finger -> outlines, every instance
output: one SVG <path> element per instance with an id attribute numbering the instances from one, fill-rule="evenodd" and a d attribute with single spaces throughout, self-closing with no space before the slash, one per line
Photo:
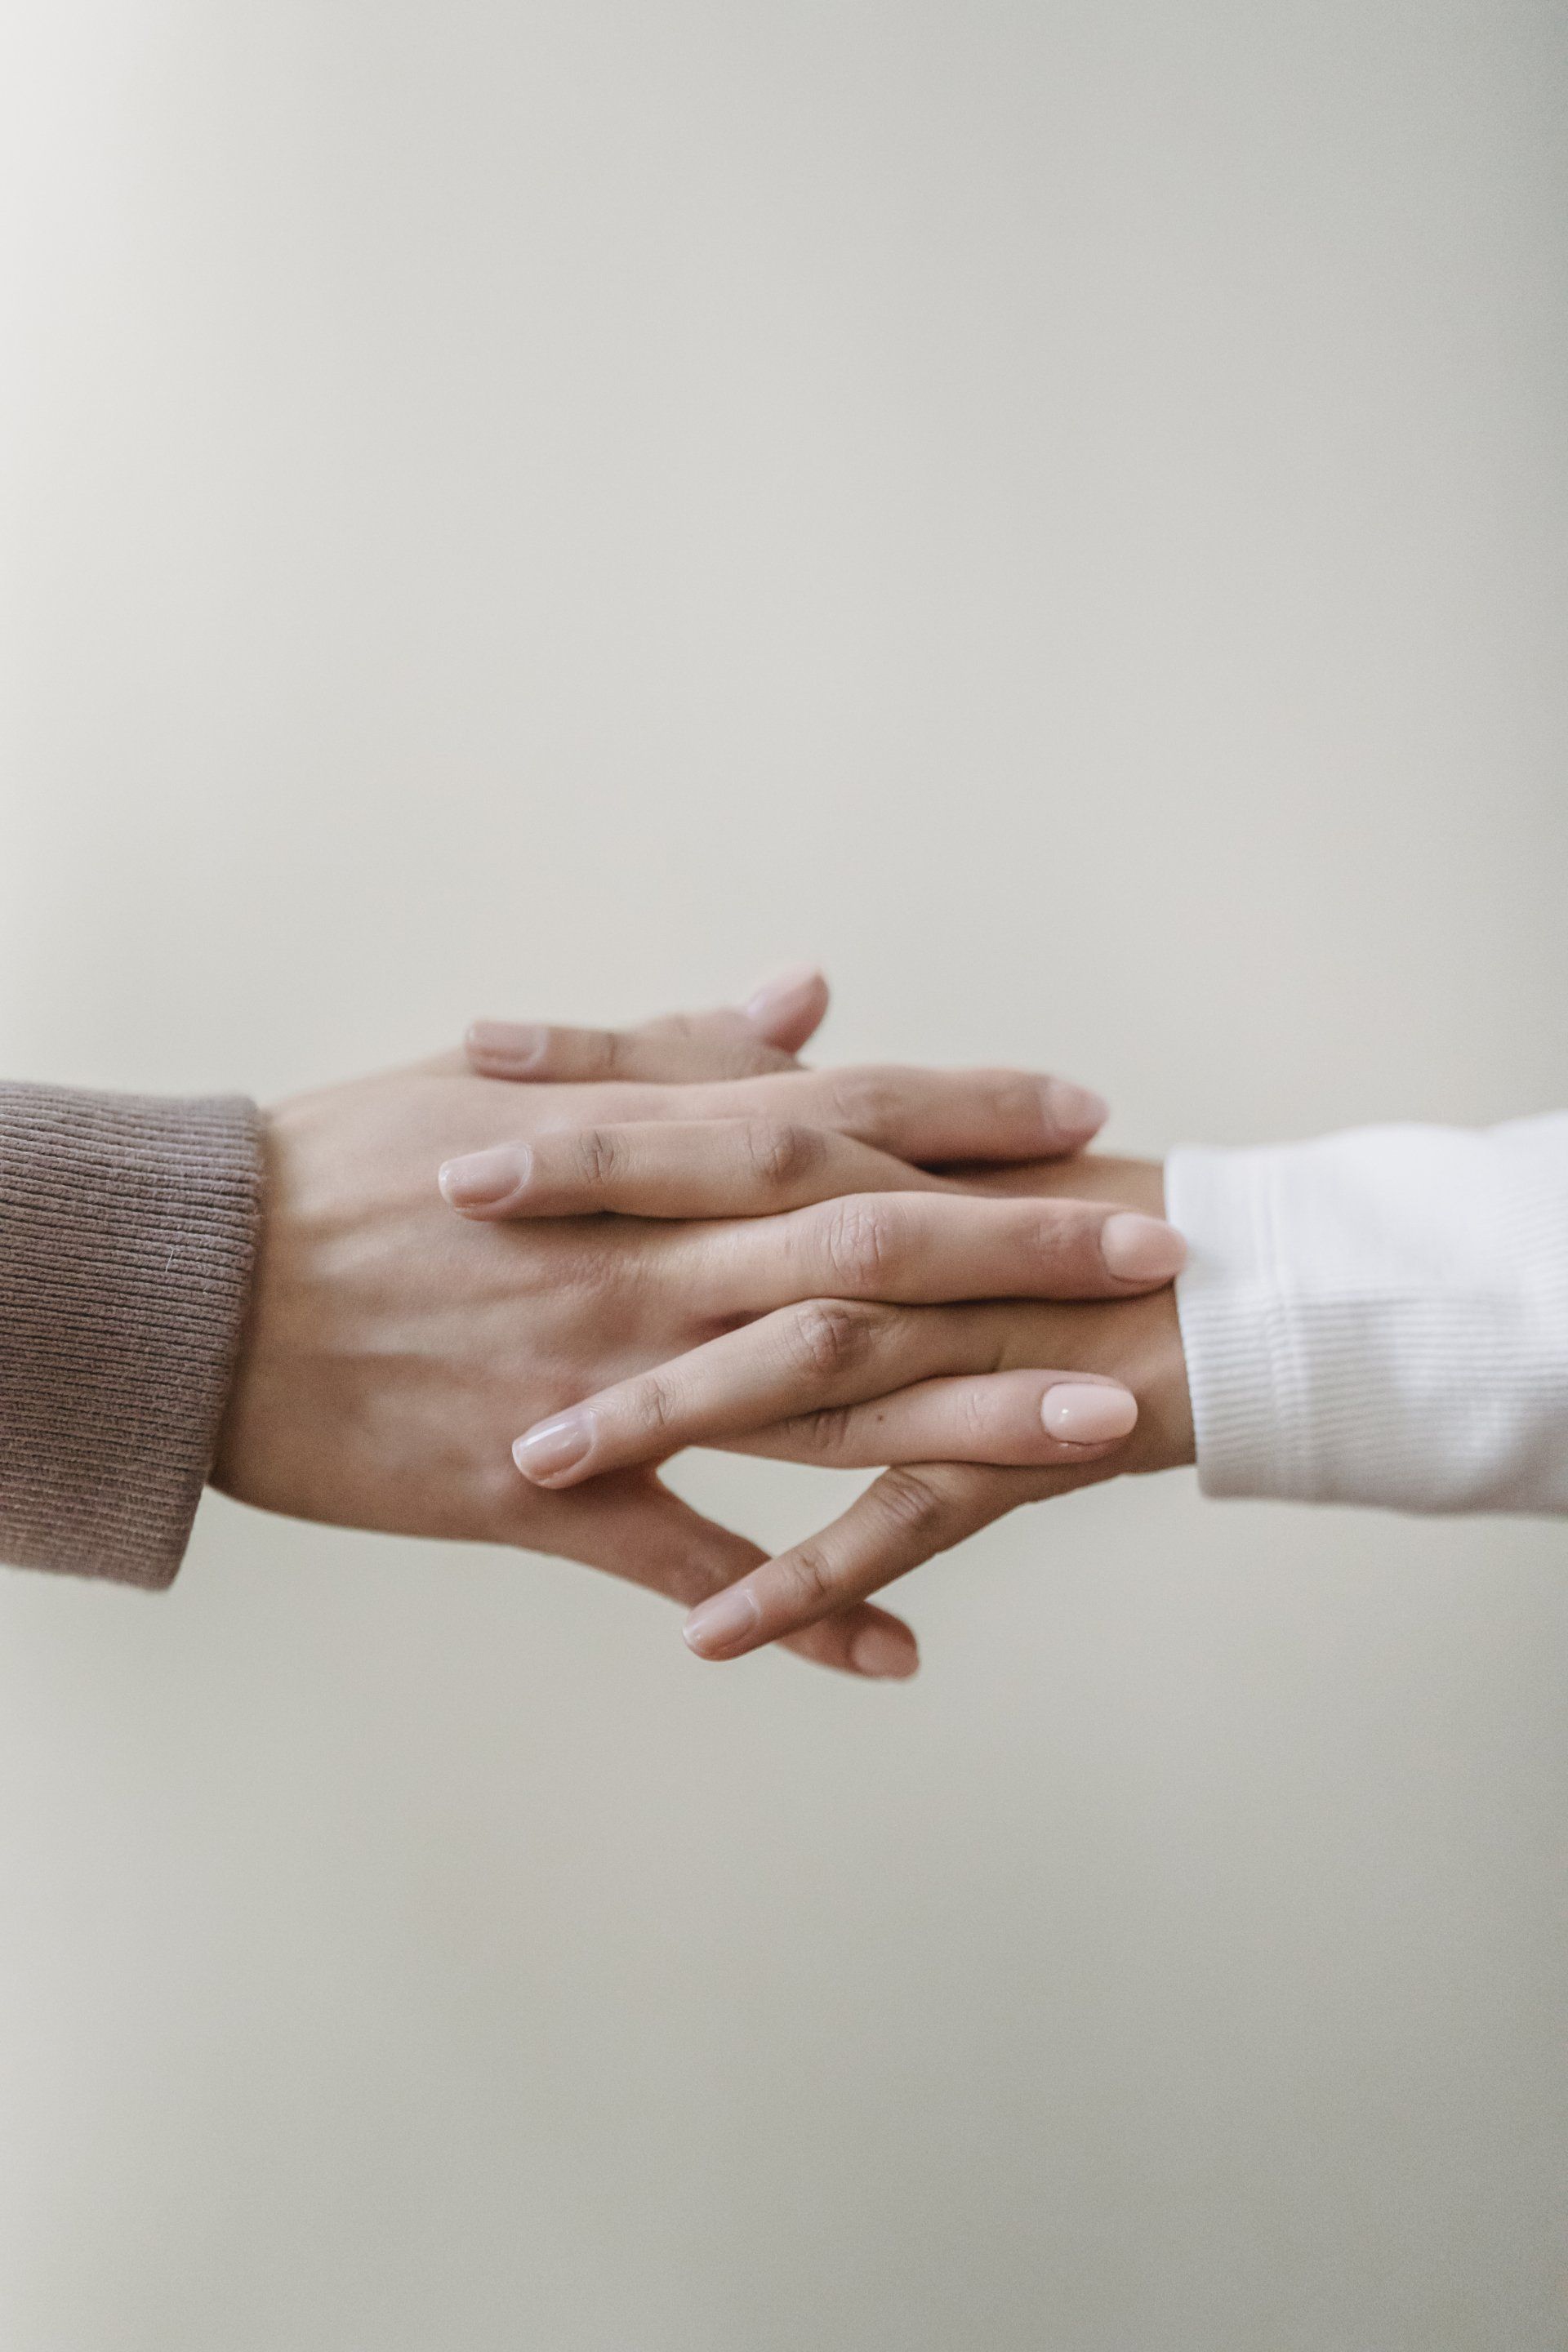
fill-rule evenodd
<path id="1" fill-rule="evenodd" d="M 602 1480 L 581 1495 L 536 1498 L 527 1516 L 503 1535 L 529 1549 L 550 1549 L 660 1592 L 690 1609 L 763 1562 L 767 1555 L 749 1540 L 700 1514 L 647 1473 Z M 919 1668 L 919 1652 L 913 1633 L 899 1618 L 879 1608 L 858 1604 L 800 1631 L 786 1645 L 818 1664 L 869 1679 L 906 1679 Z M 558 1526 L 540 1522 L 539 1502 L 558 1504 Z"/>
<path id="2" fill-rule="evenodd" d="M 555 1083 L 626 1081 L 672 1083 L 730 1078 L 793 1068 L 794 1057 L 759 1035 L 741 1013 L 727 1010 L 706 1014 L 672 1016 L 667 1021 L 629 1031 L 487 1021 L 475 1022 L 466 1034 L 465 1046 L 470 1066 L 478 1075 L 502 1079 Z"/>
<path id="3" fill-rule="evenodd" d="M 784 1214 L 729 1224 L 692 1224 L 672 1242 L 673 1273 L 704 1308 L 721 1314 L 760 1311 L 814 1296 L 921 1304 L 968 1299 L 1119 1297 L 1168 1283 L 1184 1262 L 1185 1245 L 1176 1229 L 1163 1221 L 1100 1203 L 1066 1200 L 990 1199 L 901 1192 L 856 1192 Z"/>
<path id="4" fill-rule="evenodd" d="M 559 1489 L 627 1465 L 664 1460 L 690 1444 L 721 1445 L 772 1423 L 837 1405 L 862 1403 L 952 1371 L 991 1372 L 985 1322 L 972 1310 L 902 1309 L 838 1299 L 815 1299 L 770 1316 L 604 1390 L 528 1430 L 512 1448 L 517 1466 L 535 1485 Z M 1080 1458 L 1043 1427 L 1034 1461 Z"/>
<path id="5" fill-rule="evenodd" d="M 965 1160 L 1012 1160 L 1055 1157 L 1081 1149 L 1103 1124 L 1109 1109 L 1101 1097 L 1066 1080 L 1004 1070 L 938 1071 L 889 1066 L 819 1072 L 793 1070 L 716 1087 L 694 1086 L 662 1107 L 650 1097 L 645 1115 L 656 1118 L 758 1117 L 830 1129 L 923 1166 Z"/>
<path id="6" fill-rule="evenodd" d="M 793 1069 L 796 1053 L 819 1025 L 829 1004 L 827 981 L 814 968 L 800 967 L 778 975 L 754 991 L 743 1011 L 726 1008 L 701 1013 L 668 1015 L 626 1031 L 480 1020 L 470 1026 L 464 1042 L 468 1065 L 479 1076 L 548 1083 L 621 1081 L 674 1083 L 727 1079 Z"/>
<path id="7" fill-rule="evenodd" d="M 681 1123 L 647 1121 L 542 1131 L 531 1143 L 502 1145 L 448 1162 L 439 1171 L 440 1187 L 448 1203 L 470 1216 L 484 1218 L 556 1217 L 616 1213 L 644 1217 L 680 1219 L 763 1216 L 851 1192 L 942 1189 L 945 1181 L 834 1131 L 768 1120 L 737 1118 Z"/>
<path id="8" fill-rule="evenodd" d="M 797 1055 L 820 1026 L 829 1006 L 829 989 L 825 975 L 814 966 L 795 966 L 759 985 L 743 1007 L 745 1018 L 763 1038 L 790 1055 Z"/>
<path id="9" fill-rule="evenodd" d="M 1059 1466 L 1108 1451 L 1131 1434 L 1138 1420 L 1138 1400 L 1121 1382 L 1081 1371 L 1029 1370 L 926 1381 L 866 1403 L 805 1414 L 728 1441 L 733 1451 L 844 1469 L 946 1461 L 1021 1466 Z"/>
<path id="10" fill-rule="evenodd" d="M 980 1468 L 938 1462 L 888 1469 L 831 1527 L 754 1570 L 692 1612 L 683 1630 L 689 1647 L 710 1661 L 731 1659 L 836 1613 L 963 1539 L 1022 1502 L 1045 1498 L 1113 1475 L 1113 1463 L 1052 1471 Z"/>

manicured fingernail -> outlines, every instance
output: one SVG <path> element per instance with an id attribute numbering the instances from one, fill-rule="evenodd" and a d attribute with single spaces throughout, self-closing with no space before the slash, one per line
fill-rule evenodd
<path id="1" fill-rule="evenodd" d="M 511 1451 L 517 1466 L 535 1483 L 549 1484 L 577 1466 L 588 1454 L 595 1434 L 593 1413 L 576 1409 L 537 1424 L 516 1441 Z"/>
<path id="2" fill-rule="evenodd" d="M 856 1672 L 870 1679 L 907 1679 L 919 1670 L 919 1652 L 912 1636 L 889 1625 L 874 1623 L 864 1628 L 853 1640 L 849 1653 L 850 1662 Z"/>
<path id="3" fill-rule="evenodd" d="M 469 1026 L 464 1041 L 470 1058 L 484 1064 L 488 1069 L 515 1076 L 523 1076 L 539 1063 L 547 1044 L 549 1030 L 539 1024 L 523 1024 L 479 1020 Z"/>
<path id="4" fill-rule="evenodd" d="M 756 989 L 743 1008 L 746 1018 L 756 1024 L 775 1016 L 795 1000 L 819 982 L 821 974 L 816 966 L 799 965 L 789 969 L 766 981 Z"/>
<path id="5" fill-rule="evenodd" d="M 531 1155 L 526 1147 L 491 1149 L 447 1161 L 439 1171 L 438 1183 L 447 1203 L 458 1209 L 497 1205 L 526 1184 Z"/>
<path id="6" fill-rule="evenodd" d="M 1167 1279 L 1182 1270 L 1187 1254 L 1184 1238 L 1175 1227 L 1156 1217 L 1125 1211 L 1110 1216 L 1100 1229 L 1100 1250 L 1106 1268 L 1113 1276 L 1123 1280 L 1152 1281 Z"/>
<path id="7" fill-rule="evenodd" d="M 742 1586 L 730 1588 L 701 1603 L 689 1613 L 682 1631 L 689 1647 L 701 1658 L 721 1658 L 734 1651 L 759 1626 L 761 1615 L 759 1605 L 749 1590 Z"/>
<path id="8" fill-rule="evenodd" d="M 1100 1094 L 1071 1082 L 1052 1077 L 1044 1083 L 1047 1122 L 1059 1135 L 1085 1140 L 1099 1131 L 1110 1115 L 1110 1106 Z"/>
<path id="9" fill-rule="evenodd" d="M 1048 1390 L 1042 1400 L 1041 1421 L 1047 1434 L 1061 1442 L 1086 1445 L 1104 1444 L 1126 1436 L 1135 1425 L 1139 1414 L 1136 1399 L 1129 1391 L 1115 1385 L 1062 1383 Z"/>

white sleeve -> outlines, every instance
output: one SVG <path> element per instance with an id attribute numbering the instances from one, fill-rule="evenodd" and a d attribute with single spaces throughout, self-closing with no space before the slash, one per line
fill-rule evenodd
<path id="1" fill-rule="evenodd" d="M 1191 1256 L 1176 1291 L 1194 1408 L 1200 1482 L 1206 1494 L 1384 1506 L 1407 1511 L 1568 1512 L 1568 1113 L 1476 1131 L 1408 1126 L 1359 1130 L 1300 1144 L 1250 1150 L 1181 1149 L 1166 1163 L 1166 1213 L 1186 1234 Z"/>

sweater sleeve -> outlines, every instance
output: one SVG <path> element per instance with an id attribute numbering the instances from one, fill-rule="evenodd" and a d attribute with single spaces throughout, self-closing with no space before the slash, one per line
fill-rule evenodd
<path id="1" fill-rule="evenodd" d="M 1472 1132 L 1413 1126 L 1365 1129 L 1281 1148 L 1179 1150 L 1166 1165 L 1167 1213 L 1188 1237 L 1190 1258 L 1176 1291 L 1194 1414 L 1200 1482 L 1207 1494 L 1384 1506 L 1408 1511 L 1568 1512 L 1568 1113 Z"/>
<path id="2" fill-rule="evenodd" d="M 206 1476 L 238 1348 L 260 1211 L 257 1112 L 242 1099 L 176 1100 L 0 1084 L 0 1560 L 162 1588 L 176 1572 Z"/>

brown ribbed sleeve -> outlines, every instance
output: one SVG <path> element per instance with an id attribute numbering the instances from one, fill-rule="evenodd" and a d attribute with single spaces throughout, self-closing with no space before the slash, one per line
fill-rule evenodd
<path id="1" fill-rule="evenodd" d="M 211 1461 L 246 1307 L 259 1211 L 258 1121 L 253 1106 L 238 1098 L 177 1100 L 0 1084 L 0 1560 L 160 1587 L 175 1575 Z"/>

